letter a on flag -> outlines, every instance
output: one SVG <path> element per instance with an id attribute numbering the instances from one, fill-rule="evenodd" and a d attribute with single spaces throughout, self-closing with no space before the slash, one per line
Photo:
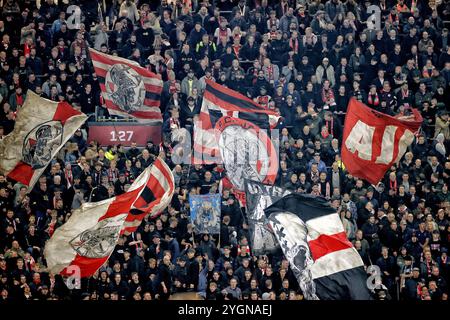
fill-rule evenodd
<path id="1" fill-rule="evenodd" d="M 344 128 L 342 150 L 342 159 L 349 173 L 356 177 L 362 178 L 373 184 L 377 184 L 383 177 L 386 172 L 392 165 L 400 160 L 406 151 L 407 147 L 414 141 L 415 134 L 419 129 L 423 120 L 419 112 L 415 108 L 411 117 L 395 118 L 371 109 L 362 103 L 351 97 L 348 107 Z"/>

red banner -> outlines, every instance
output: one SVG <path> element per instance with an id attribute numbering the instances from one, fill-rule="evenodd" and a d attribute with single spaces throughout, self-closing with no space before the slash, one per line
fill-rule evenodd
<path id="1" fill-rule="evenodd" d="M 136 142 L 138 146 L 145 146 L 150 139 L 155 144 L 159 144 L 161 141 L 162 130 L 160 125 L 148 125 L 124 123 L 114 123 L 106 122 L 108 123 L 91 122 L 89 125 L 89 135 L 88 140 L 90 141 L 94 140 L 100 143 L 100 145 L 115 145 L 120 144 L 124 146 L 131 146 L 131 142 Z"/>
<path id="2" fill-rule="evenodd" d="M 386 172 L 392 165 L 400 160 L 413 140 L 415 132 L 420 128 L 422 121 L 422 117 L 416 109 L 413 109 L 413 113 L 410 117 L 396 118 L 392 117 L 369 108 L 362 103 L 353 98 L 349 102 L 344 128 L 342 150 L 342 159 L 349 173 L 356 177 L 362 178 L 373 184 L 377 184 L 383 177 Z"/>

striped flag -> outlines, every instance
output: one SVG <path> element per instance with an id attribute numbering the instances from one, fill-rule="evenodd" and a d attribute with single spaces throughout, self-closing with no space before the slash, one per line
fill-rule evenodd
<path id="1" fill-rule="evenodd" d="M 63 275 L 70 275 L 75 267 L 79 267 L 81 277 L 88 277 L 95 273 L 108 259 L 112 253 L 120 235 L 135 232 L 146 215 L 155 218 L 170 204 L 174 191 L 174 179 L 170 169 L 161 158 L 157 158 L 151 167 L 146 168 L 140 176 L 134 182 L 126 193 L 100 202 L 83 204 L 80 209 L 76 210 L 65 224 L 56 230 L 51 238 L 46 244 L 44 254 L 50 272 Z"/>
<path id="2" fill-rule="evenodd" d="M 54 157 L 82 124 L 87 120 L 87 116 L 81 112 L 74 109 L 71 105 L 66 102 L 55 102 L 40 97 L 29 89 L 24 105 L 18 110 L 14 130 L 0 141 L 0 171 L 12 179 L 26 185 L 31 189 Z"/>
<path id="3" fill-rule="evenodd" d="M 93 49 L 89 49 L 95 72 L 99 81 L 104 102 L 110 114 L 120 116 L 136 118 L 138 121 L 148 123 L 162 123 L 162 117 L 160 109 L 160 100 L 163 87 L 163 82 L 160 76 L 140 66 L 136 62 L 118 57 L 101 53 Z"/>
<path id="4" fill-rule="evenodd" d="M 204 92 L 202 105 L 200 114 L 194 123 L 194 154 L 193 161 L 197 164 L 212 164 L 218 162 L 215 160 L 220 159 L 220 154 L 216 136 L 213 130 L 220 118 L 227 116 L 237 118 L 248 121 L 263 129 L 274 128 L 277 124 L 280 115 L 275 111 L 267 109 L 259 105 L 250 99 L 235 91 L 206 79 L 206 87 Z"/>
<path id="5" fill-rule="evenodd" d="M 369 289 L 367 285 L 367 277 L 361 257 L 348 239 L 338 213 L 329 204 L 323 197 L 294 193 L 286 196 L 276 202 L 265 210 L 270 225 L 286 257 L 289 261 L 292 269 L 306 298 L 313 300 L 371 300 Z"/>

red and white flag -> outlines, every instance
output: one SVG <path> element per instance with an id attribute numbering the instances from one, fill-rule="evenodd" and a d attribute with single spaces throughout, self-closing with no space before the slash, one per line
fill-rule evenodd
<path id="1" fill-rule="evenodd" d="M 278 112 L 265 108 L 243 95 L 222 85 L 216 83 L 210 80 L 206 80 L 206 85 L 200 114 L 196 118 L 194 122 L 194 143 L 193 147 L 194 151 L 193 160 L 195 164 L 213 164 L 221 161 L 218 142 L 214 129 L 218 121 L 224 117 L 231 117 L 248 121 L 253 124 L 262 129 L 267 129 L 274 128 L 277 124 L 280 117 Z"/>
<path id="2" fill-rule="evenodd" d="M 275 236 L 278 241 L 285 256 L 290 263 L 290 267 L 297 279 L 301 289 L 307 300 L 370 300 L 371 296 L 367 284 L 367 275 L 364 269 L 364 264 L 359 254 L 348 239 L 338 212 L 322 197 L 297 193 L 293 193 L 285 196 L 264 210 Z"/>
<path id="3" fill-rule="evenodd" d="M 160 76 L 152 72 L 133 61 L 122 58 L 101 53 L 93 49 L 89 49 L 95 72 L 99 82 L 105 104 L 110 114 L 115 115 L 135 118 L 141 122 L 152 123 L 162 123 L 162 117 L 160 109 L 160 100 L 163 87 L 163 82 Z"/>
<path id="4" fill-rule="evenodd" d="M 71 105 L 66 102 L 54 102 L 40 97 L 29 89 L 24 105 L 17 112 L 16 121 L 13 131 L 0 141 L 0 172 L 6 175 L 10 178 L 32 188 L 49 163 L 75 132 L 86 120 L 87 116 L 81 112 L 74 109 Z"/>
<path id="5" fill-rule="evenodd" d="M 134 182 L 126 193 L 103 201 L 83 204 L 79 209 L 75 211 L 66 223 L 55 231 L 52 237 L 46 244 L 44 253 L 50 272 L 63 275 L 71 275 L 74 268 L 79 267 L 81 277 L 88 277 L 95 273 L 108 259 L 113 251 L 118 239 L 121 234 L 135 232 L 141 223 L 145 216 L 156 217 L 170 204 L 174 191 L 174 178 L 170 169 L 161 158 L 157 158 L 151 167 L 146 168 L 143 172 Z"/>
<path id="6" fill-rule="evenodd" d="M 406 151 L 407 147 L 413 142 L 415 136 L 415 132 L 418 131 L 422 123 L 423 119 L 419 112 L 415 109 L 412 110 L 413 113 L 410 119 L 405 119 L 395 118 L 371 109 L 362 103 L 351 97 L 346 116 L 343 136 L 342 153 L 342 159 L 349 173 L 356 177 L 362 178 L 375 185 L 381 180 L 386 172 L 392 165 L 400 160 Z"/>

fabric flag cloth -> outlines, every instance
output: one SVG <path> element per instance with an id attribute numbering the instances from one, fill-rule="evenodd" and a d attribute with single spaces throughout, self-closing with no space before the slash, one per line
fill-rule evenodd
<path id="1" fill-rule="evenodd" d="M 10 178 L 32 188 L 49 163 L 75 132 L 87 119 L 86 115 L 74 109 L 71 105 L 66 102 L 54 102 L 40 97 L 29 89 L 24 105 L 17 112 L 16 121 L 13 131 L 0 141 L 0 172 L 6 175 Z"/>
<path id="2" fill-rule="evenodd" d="M 274 254 L 280 247 L 275 236 L 268 226 L 268 222 L 264 210 L 272 204 L 282 198 L 282 197 L 291 193 L 291 191 L 280 187 L 267 185 L 258 182 L 245 179 L 246 212 L 249 228 L 250 238 L 250 242 L 253 254 L 258 255 Z"/>
<path id="3" fill-rule="evenodd" d="M 222 117 L 227 116 L 249 121 L 262 129 L 267 129 L 274 128 L 277 124 L 280 116 L 277 112 L 263 107 L 241 94 L 224 86 L 218 84 L 210 80 L 206 80 L 206 87 L 204 92 L 202 105 L 200 114 L 194 122 L 194 151 L 193 160 L 195 164 L 212 164 L 217 163 L 220 158 L 219 149 L 216 139 L 216 136 L 213 131 L 218 120 Z"/>
<path id="4" fill-rule="evenodd" d="M 371 109 L 354 98 L 350 98 L 344 126 L 342 150 L 342 159 L 348 172 L 356 177 L 364 179 L 375 185 L 381 180 L 386 172 L 392 165 L 400 160 L 406 151 L 407 147 L 413 142 L 415 136 L 415 132 L 418 131 L 422 123 L 423 119 L 418 110 L 413 109 L 411 117 L 395 118 Z"/>
<path id="5" fill-rule="evenodd" d="M 219 234 L 220 232 L 221 201 L 221 198 L 219 194 L 206 194 L 204 195 L 190 195 L 189 198 L 190 210 L 190 214 L 191 220 L 194 226 L 194 232 L 198 234 L 202 234 L 206 233 L 211 234 Z"/>
<path id="6" fill-rule="evenodd" d="M 79 266 L 81 277 L 88 277 L 94 274 L 108 259 L 113 251 L 118 239 L 121 234 L 135 232 L 146 215 L 155 218 L 170 204 L 174 191 L 174 178 L 170 169 L 161 158 L 157 158 L 151 167 L 146 168 L 134 182 L 126 193 L 103 201 L 92 203 L 86 203 L 76 210 L 64 225 L 56 229 L 52 237 L 46 244 L 44 253 L 50 272 L 63 275 L 71 275 L 74 269 Z"/>
<path id="7" fill-rule="evenodd" d="M 142 67 L 134 61 L 101 53 L 93 49 L 89 49 L 95 72 L 99 81 L 104 102 L 110 114 L 127 117 L 132 117 L 141 122 L 157 124 L 162 123 L 162 117 L 160 107 L 161 94 L 163 89 L 163 82 L 160 76 Z"/>
<path id="8" fill-rule="evenodd" d="M 371 300 L 370 292 L 366 283 L 367 277 L 361 257 L 348 239 L 338 213 L 329 204 L 324 198 L 315 196 L 296 193 L 292 193 L 284 197 L 267 208 L 265 212 L 274 233 L 297 279 L 306 299 L 315 300 Z"/>
<path id="9" fill-rule="evenodd" d="M 226 116 L 220 118 L 215 125 L 215 132 L 219 148 L 221 159 L 227 174 L 222 180 L 224 185 L 227 185 L 227 179 L 232 186 L 232 191 L 239 200 L 243 208 L 245 205 L 245 179 L 257 181 L 267 184 L 273 185 L 277 177 L 279 164 L 277 151 L 275 145 L 265 131 L 251 122 L 233 117 Z"/>

